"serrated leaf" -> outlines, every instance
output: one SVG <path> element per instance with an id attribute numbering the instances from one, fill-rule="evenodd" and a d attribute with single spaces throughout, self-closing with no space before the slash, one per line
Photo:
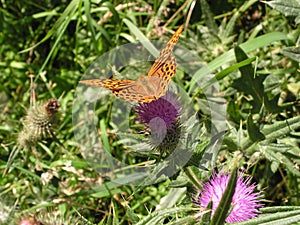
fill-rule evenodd
<path id="1" fill-rule="evenodd" d="M 300 210 L 293 210 L 291 207 L 290 211 L 287 211 L 275 213 L 262 214 L 262 215 L 256 218 L 248 220 L 243 222 L 235 223 L 235 225 L 291 225 L 296 223 L 294 222 L 299 222 L 300 220 Z"/>
<path id="2" fill-rule="evenodd" d="M 216 24 L 209 6 L 206 0 L 200 0 L 201 10 L 204 16 L 204 20 L 207 25 L 209 29 L 214 35 L 217 39 L 218 28 L 217 24 Z"/>
<path id="3" fill-rule="evenodd" d="M 264 146 L 260 149 L 262 149 L 262 153 L 266 158 L 272 162 L 271 167 L 272 171 L 275 173 L 280 163 L 292 173 L 297 176 L 300 176 L 300 173 L 298 169 L 297 170 L 297 165 L 293 165 L 295 164 L 289 159 L 289 157 L 282 153 L 278 151 L 274 151 L 274 148 L 268 148 L 268 146 Z"/>
<path id="4" fill-rule="evenodd" d="M 300 128 L 300 116 L 298 116 L 286 120 L 284 121 L 278 121 L 274 123 L 271 125 L 266 125 L 262 130 L 262 132 L 266 137 L 265 143 L 270 143 L 277 139 L 278 138 L 288 134 L 292 131 Z"/>
<path id="5" fill-rule="evenodd" d="M 274 1 L 267 1 L 269 2 L 264 1 L 264 3 L 268 4 L 271 7 L 277 10 L 282 13 L 286 16 L 298 16 L 300 13 L 300 2 L 297 0 L 278 0 Z"/>
<path id="6" fill-rule="evenodd" d="M 252 116 L 253 115 L 249 115 L 247 121 L 247 129 L 250 139 L 254 142 L 262 140 L 266 139 L 265 138 L 264 134 L 261 131 L 260 133 L 259 127 L 255 124 L 254 123 Z"/>
<path id="7" fill-rule="evenodd" d="M 281 53 L 287 57 L 289 57 L 291 59 L 296 60 L 294 61 L 300 62 L 300 47 L 288 47 L 283 49 L 282 48 Z"/>
<path id="8" fill-rule="evenodd" d="M 261 212 L 266 213 L 270 213 L 285 212 L 297 210 L 300 210 L 300 206 L 275 206 L 271 207 L 265 207 L 260 209 Z"/>
<path id="9" fill-rule="evenodd" d="M 264 97 L 264 91 L 263 82 L 265 78 L 264 76 L 255 76 L 255 74 L 254 70 L 250 64 L 244 66 L 239 68 L 239 69 L 241 73 L 241 77 L 235 80 L 232 86 L 239 91 L 244 92 L 244 93 L 252 96 L 254 101 L 250 102 L 253 108 L 253 113 L 257 112 L 261 109 Z M 237 62 L 240 62 L 244 60 L 248 59 L 248 57 L 244 51 L 238 46 L 234 48 L 234 49 Z"/>
<path id="10" fill-rule="evenodd" d="M 181 198 L 185 195 L 186 191 L 186 187 L 182 187 L 184 188 L 171 188 L 167 195 L 162 198 L 161 199 L 159 205 L 156 206 L 156 210 L 164 209 L 172 207 L 176 205 Z"/>
<path id="11" fill-rule="evenodd" d="M 269 149 L 274 152 L 279 152 L 284 153 L 288 152 L 288 149 L 289 151 L 292 147 L 282 143 L 272 143 L 268 145 L 268 149 Z"/>
<path id="12" fill-rule="evenodd" d="M 162 210 L 158 210 L 151 213 L 135 224 L 138 225 L 148 225 L 159 224 L 159 222 L 171 215 L 178 213 L 181 213 L 188 212 L 192 210 L 192 208 L 182 207 L 173 207 L 171 208 L 170 208 Z"/>
<path id="13" fill-rule="evenodd" d="M 250 64 L 244 66 L 239 68 L 241 73 L 241 77 L 235 80 L 232 86 L 239 91 L 252 96 L 253 100 L 249 102 L 252 106 L 252 113 L 258 113 L 264 105 L 266 109 L 270 112 L 275 113 L 281 111 L 282 107 L 278 106 L 278 101 L 279 95 L 270 100 L 265 92 L 263 83 L 266 77 L 267 76 L 257 76 L 254 70 Z M 238 62 L 248 59 L 248 57 L 241 47 L 237 46 L 234 49 L 237 61 Z"/>
<path id="14" fill-rule="evenodd" d="M 277 171 L 279 167 L 280 163 L 276 161 L 273 161 L 270 166 L 271 170 L 273 173 L 277 172 Z"/>
<path id="15" fill-rule="evenodd" d="M 277 121 L 275 122 L 271 125 L 265 125 L 263 129 L 261 129 L 261 131 L 264 135 L 266 137 L 265 140 L 261 141 L 261 146 L 267 146 L 271 143 L 275 141 L 279 138 L 281 138 L 286 135 L 290 135 L 291 131 L 296 130 L 300 128 L 300 116 L 298 116 L 286 120 L 284 121 Z M 244 140 L 243 141 L 241 147 L 243 149 L 250 149 L 256 146 L 257 146 L 249 137 Z"/>

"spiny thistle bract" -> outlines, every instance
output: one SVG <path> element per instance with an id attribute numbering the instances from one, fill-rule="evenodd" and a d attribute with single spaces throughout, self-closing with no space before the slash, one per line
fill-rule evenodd
<path id="1" fill-rule="evenodd" d="M 49 99 L 46 104 L 42 105 L 37 105 L 30 108 L 29 109 L 25 118 L 23 125 L 24 126 L 23 130 L 19 133 L 18 138 L 18 144 L 23 147 L 31 147 L 35 145 L 37 141 L 50 136 L 53 136 L 53 129 L 56 124 L 58 120 L 58 110 L 60 106 L 58 100 L 54 99 Z"/>

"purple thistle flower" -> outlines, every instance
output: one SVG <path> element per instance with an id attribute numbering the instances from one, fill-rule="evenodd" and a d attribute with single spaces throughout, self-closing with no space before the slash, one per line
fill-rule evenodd
<path id="1" fill-rule="evenodd" d="M 169 146 L 173 143 L 177 145 L 180 131 L 179 124 L 179 118 L 181 107 L 177 98 L 174 97 L 171 93 L 167 92 L 167 94 L 155 101 L 148 103 L 140 103 L 134 110 L 137 114 L 136 120 L 146 125 L 150 129 L 151 135 L 151 143 L 159 150 L 164 152 L 168 152 L 176 146 Z"/>
<path id="2" fill-rule="evenodd" d="M 155 119 L 162 120 L 168 129 L 172 129 L 172 128 L 176 122 L 180 112 L 179 112 L 181 107 L 178 101 L 171 93 L 167 92 L 168 93 L 164 96 L 155 101 L 153 101 L 149 103 L 140 103 L 136 109 L 135 110 L 138 114 L 137 120 L 147 125 L 154 122 L 151 120 Z"/>
<path id="3" fill-rule="evenodd" d="M 232 199 L 232 209 L 226 220 L 227 223 L 242 222 L 250 219 L 256 217 L 260 212 L 257 210 L 264 205 L 260 203 L 261 196 L 262 198 L 261 192 L 254 192 L 255 187 L 256 189 L 256 184 L 252 184 L 249 186 L 252 177 L 243 178 L 243 173 L 238 175 L 238 179 L 236 185 L 235 192 Z M 198 206 L 203 210 L 206 208 L 210 201 L 213 203 L 212 208 L 212 215 L 218 206 L 230 178 L 230 174 L 226 174 L 222 173 L 219 174 L 213 173 L 212 178 L 208 181 L 203 184 L 203 191 L 197 191 L 200 195 L 194 199 L 194 204 Z"/>

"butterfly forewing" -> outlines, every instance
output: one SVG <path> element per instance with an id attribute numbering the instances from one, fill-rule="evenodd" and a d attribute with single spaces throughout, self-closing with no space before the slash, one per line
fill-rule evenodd
<path id="1" fill-rule="evenodd" d="M 175 46 L 178 40 L 183 28 L 181 25 L 173 35 L 165 47 L 160 53 L 159 55 L 150 69 L 148 73 L 148 76 L 157 76 L 161 77 L 167 75 L 165 72 L 169 71 L 174 73 L 169 75 L 174 76 L 176 71 L 176 62 L 175 58 L 172 54 L 173 49 Z"/>
<path id="2" fill-rule="evenodd" d="M 91 86 L 102 87 L 110 89 L 111 91 L 116 90 L 120 90 L 132 86 L 135 81 L 131 80 L 127 80 L 111 79 L 95 79 L 91 80 L 85 80 L 78 82 Z"/>
<path id="3" fill-rule="evenodd" d="M 170 83 L 171 79 L 176 73 L 176 62 L 175 58 L 172 54 L 172 51 L 178 40 L 180 33 L 182 32 L 183 26 L 180 26 L 176 32 L 173 35 L 163 50 L 162 50 L 152 66 L 147 76 L 140 76 L 137 81 L 130 80 L 110 79 L 105 79 L 85 80 L 79 82 L 87 85 L 107 88 L 112 91 L 112 93 L 121 98 L 127 101 L 140 102 L 144 102 L 148 103 L 152 101 L 157 99 L 162 96 L 166 93 L 168 84 Z"/>
<path id="4" fill-rule="evenodd" d="M 172 77 L 176 74 L 176 62 L 175 58 L 172 54 L 172 52 L 178 40 L 183 28 L 183 26 L 180 26 L 176 32 L 173 35 L 167 44 L 165 48 L 161 51 L 159 55 L 155 61 L 148 74 L 148 76 L 156 76 L 161 78 L 160 83 L 158 87 L 159 89 L 159 93 L 158 98 L 162 96 L 166 93 L 167 89 Z"/>

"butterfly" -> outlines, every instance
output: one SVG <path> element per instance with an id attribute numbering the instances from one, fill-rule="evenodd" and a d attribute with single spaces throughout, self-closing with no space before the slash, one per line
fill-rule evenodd
<path id="1" fill-rule="evenodd" d="M 109 89 L 115 95 L 127 101 L 143 103 L 149 103 L 154 100 L 158 99 L 166 93 L 168 86 L 176 72 L 176 62 L 175 58 L 172 54 L 173 49 L 175 46 L 183 29 L 183 26 L 180 26 L 170 39 L 167 44 L 162 50 L 150 69 L 147 76 L 139 76 L 137 80 L 133 80 L 109 79 L 103 79 L 83 80 L 78 83 L 80 83 L 91 86 L 103 87 Z"/>

